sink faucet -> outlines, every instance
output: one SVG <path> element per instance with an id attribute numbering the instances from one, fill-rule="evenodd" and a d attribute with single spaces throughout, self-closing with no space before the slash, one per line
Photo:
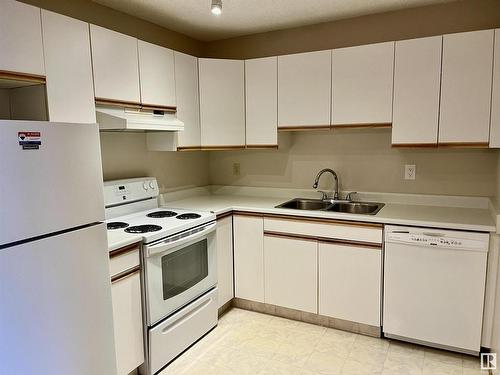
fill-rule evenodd
<path id="1" fill-rule="evenodd" d="M 331 169 L 327 168 L 320 170 L 316 177 L 313 186 L 314 189 L 317 189 L 320 177 L 324 174 L 323 173 L 327 172 L 331 173 L 334 178 L 335 182 L 335 189 L 333 193 L 333 199 L 335 200 L 339 199 L 339 187 L 340 183 L 339 178 L 336 173 L 336 172 Z M 323 194 L 323 200 L 327 199 L 326 193 L 322 192 Z"/>

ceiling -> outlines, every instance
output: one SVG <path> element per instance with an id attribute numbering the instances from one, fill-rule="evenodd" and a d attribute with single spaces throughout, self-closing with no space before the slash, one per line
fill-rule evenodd
<path id="1" fill-rule="evenodd" d="M 454 1 L 455 0 L 223 0 L 223 13 L 219 16 L 212 15 L 210 11 L 211 0 L 91 0 L 98 3 L 143 19 L 203 41 L 210 41 L 274 30 L 289 28 L 377 13 Z"/>

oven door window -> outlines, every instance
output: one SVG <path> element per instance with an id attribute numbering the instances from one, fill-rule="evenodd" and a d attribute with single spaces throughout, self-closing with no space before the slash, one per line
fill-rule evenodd
<path id="1" fill-rule="evenodd" d="M 163 295 L 163 299 L 166 300 L 184 292 L 208 276 L 208 241 L 205 239 L 180 249 L 162 257 L 161 263 L 162 269 Z"/>

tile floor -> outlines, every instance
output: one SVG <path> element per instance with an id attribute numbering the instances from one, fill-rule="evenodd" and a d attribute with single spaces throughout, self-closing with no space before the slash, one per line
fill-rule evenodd
<path id="1" fill-rule="evenodd" d="M 221 317 L 217 327 L 165 369 L 160 375 L 175 375 L 179 374 L 200 375 L 252 374 L 261 375 L 326 375 L 349 374 L 415 375 L 419 374 L 446 375 L 472 375 L 486 373 L 480 371 L 478 358 L 403 343 L 391 340 L 374 338 L 244 310 L 234 308 Z"/>

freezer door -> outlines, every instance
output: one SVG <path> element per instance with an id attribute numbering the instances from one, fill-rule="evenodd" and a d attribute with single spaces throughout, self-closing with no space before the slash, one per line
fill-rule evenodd
<path id="1" fill-rule="evenodd" d="M 0 246 L 17 241 L 104 220 L 102 171 L 98 128 L 97 124 L 75 124 L 28 121 L 0 121 L 0 228 Z M 26 143 L 23 148 L 22 142 L 41 142 L 40 145 Z M 39 141 L 35 140 L 39 132 Z M 31 131 L 31 136 L 26 134 Z M 36 149 L 25 149 L 32 147 Z"/>
<path id="2" fill-rule="evenodd" d="M 106 233 L 104 223 L 90 227 L 0 250 L 0 374 L 31 374 L 112 375 L 116 373 L 111 294 Z"/>

